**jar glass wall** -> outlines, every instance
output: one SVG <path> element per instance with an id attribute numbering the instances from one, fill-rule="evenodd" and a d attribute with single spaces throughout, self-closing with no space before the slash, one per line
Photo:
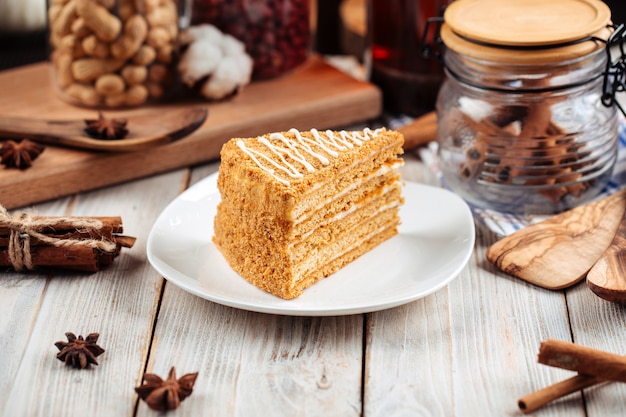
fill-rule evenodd
<path id="1" fill-rule="evenodd" d="M 310 0 L 193 0 L 191 15 L 192 26 L 206 23 L 214 25 L 223 32 L 233 36 L 245 44 L 246 50 L 254 61 L 253 78 L 258 80 L 273 78 L 284 74 L 303 64 L 308 58 L 311 45 L 311 25 Z"/>
<path id="2" fill-rule="evenodd" d="M 447 77 L 439 93 L 437 107 L 439 118 L 439 159 L 444 180 L 449 187 L 475 206 L 516 213 L 553 213 L 573 207 L 595 197 L 608 182 L 617 156 L 617 115 L 615 107 L 605 107 L 601 100 L 605 51 L 601 48 L 579 58 L 542 64 L 492 62 L 462 55 L 452 50 L 446 51 L 445 62 Z"/>

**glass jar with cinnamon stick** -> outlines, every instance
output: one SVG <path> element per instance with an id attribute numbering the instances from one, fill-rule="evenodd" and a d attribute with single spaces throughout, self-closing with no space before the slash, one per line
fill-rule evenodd
<path id="1" fill-rule="evenodd" d="M 600 0 L 556 0 L 549 2 L 526 0 L 507 2 L 496 0 L 457 0 L 446 9 L 440 33 L 445 48 L 444 61 L 446 77 L 437 99 L 439 158 L 445 184 L 475 206 L 507 212 L 526 213 L 553 213 L 576 206 L 594 197 L 608 184 L 617 156 L 618 118 L 611 84 L 615 74 L 610 71 L 610 44 L 622 36 L 611 22 L 611 11 Z"/>

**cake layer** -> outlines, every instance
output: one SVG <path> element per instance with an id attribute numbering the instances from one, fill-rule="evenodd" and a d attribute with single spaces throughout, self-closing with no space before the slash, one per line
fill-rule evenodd
<path id="1" fill-rule="evenodd" d="M 393 166 L 403 162 L 396 156 L 402 153 L 403 138 L 399 133 L 382 129 L 367 141 L 363 141 L 361 145 L 342 151 L 335 158 L 328 154 L 329 163 L 325 165 L 316 158 L 308 157 L 310 172 L 292 158 L 272 153 L 260 139 L 269 140 L 273 134 L 265 135 L 259 138 L 241 139 L 233 139 L 225 144 L 221 151 L 222 165 L 219 170 L 229 171 L 228 181 L 218 177 L 218 187 L 223 195 L 237 196 L 242 210 L 257 212 L 268 212 L 275 216 L 282 216 L 285 221 L 293 221 L 308 209 L 333 196 L 352 184 L 361 180 L 383 166 Z M 301 178 L 293 178 L 275 166 L 300 166 Z M 253 152 L 254 160 L 240 148 L 244 142 L 248 152 Z M 283 137 L 295 139 L 297 135 L 293 132 L 285 132 Z M 313 134 L 308 131 L 298 134 L 304 138 L 312 138 Z M 317 134 L 324 137 L 333 133 L 326 132 Z M 268 160 L 260 157 L 259 153 L 264 155 Z"/>
<path id="2" fill-rule="evenodd" d="M 290 253 L 292 262 L 297 262 L 297 260 L 311 255 L 311 252 L 317 248 L 328 245 L 339 238 L 345 232 L 354 228 L 367 219 L 378 214 L 386 208 L 399 206 L 401 202 L 401 189 L 398 183 L 397 186 L 389 189 L 385 193 L 370 199 L 362 203 L 357 203 L 353 205 L 354 209 L 348 212 L 344 212 L 341 216 L 326 219 L 316 227 L 312 228 L 309 232 L 293 239 L 288 246 Z"/>
<path id="3" fill-rule="evenodd" d="M 303 235 L 309 234 L 315 229 L 329 224 L 332 220 L 357 209 L 371 200 L 378 197 L 392 187 L 398 188 L 398 195 L 400 191 L 399 173 L 392 171 L 388 171 L 383 175 L 373 176 L 363 183 L 353 183 L 354 187 L 349 187 L 333 197 L 321 202 L 316 206 L 312 207 L 293 222 L 288 222 L 289 228 L 285 230 L 286 236 L 279 233 L 272 234 L 272 242 L 287 240 L 291 242 L 300 240 Z M 239 217 L 239 227 L 252 232 L 268 225 L 268 222 L 276 221 L 274 213 L 264 213 L 257 211 L 254 216 L 241 217 L 240 214 L 250 210 L 249 203 L 241 203 L 241 199 L 222 203 L 221 209 Z M 280 222 L 283 226 L 286 222 Z"/>
<path id="4" fill-rule="evenodd" d="M 338 256 L 344 259 L 343 255 L 370 240 L 376 233 L 386 230 L 397 230 L 399 219 L 397 209 L 401 202 L 401 189 L 397 180 L 395 185 L 383 194 L 371 199 L 358 209 L 345 214 L 339 219 L 330 219 L 323 225 L 312 230 L 309 235 L 285 244 L 272 242 L 271 235 L 255 234 L 253 230 L 241 227 L 235 227 L 222 235 L 223 239 L 219 244 L 224 248 L 231 248 L 224 253 L 246 254 L 243 258 L 228 260 L 234 269 L 247 280 L 265 290 L 285 298 L 292 298 L 307 286 L 301 282 L 311 282 L 329 275 L 316 273 L 317 269 L 329 271 L 329 260 Z M 233 225 L 239 218 L 235 215 L 226 221 Z"/>
<path id="5" fill-rule="evenodd" d="M 303 290 L 319 280 L 327 277 L 384 241 L 396 235 L 400 220 L 393 206 L 370 218 L 348 231 L 344 233 L 330 244 L 319 247 L 297 263 L 291 263 L 289 269 L 282 270 L 276 267 L 276 262 L 267 257 L 257 257 L 255 263 L 249 263 L 233 261 L 225 254 L 225 256 L 235 271 L 252 284 L 266 291 L 286 299 L 297 298 Z"/>
<path id="6" fill-rule="evenodd" d="M 394 143 L 389 145 L 358 160 L 353 161 L 353 164 L 344 169 L 338 169 L 331 172 L 325 182 L 319 184 L 313 189 L 309 190 L 303 194 L 292 210 L 290 220 L 295 220 L 304 215 L 312 207 L 318 206 L 327 200 L 342 194 L 345 190 L 354 188 L 370 178 L 384 175 L 392 172 L 396 173 L 398 167 L 402 165 L 403 161 L 394 155 L 397 149 Z"/>
<path id="7" fill-rule="evenodd" d="M 385 193 L 370 200 L 366 204 L 334 221 L 331 219 L 302 238 L 282 244 L 271 239 L 267 239 L 267 235 L 259 234 L 254 230 L 241 226 L 233 227 L 226 233 L 216 232 L 223 238 L 218 242 L 222 248 L 230 248 L 232 252 L 245 253 L 248 258 L 256 254 L 255 262 L 246 264 L 242 275 L 264 275 L 271 273 L 276 277 L 281 274 L 285 275 L 285 281 L 298 281 L 303 273 L 309 273 L 308 269 L 323 265 L 328 261 L 324 259 L 345 252 L 344 245 L 351 245 L 363 236 L 364 229 L 377 229 L 384 226 L 397 225 L 398 221 L 397 209 L 401 202 L 401 189 L 397 186 L 390 189 Z M 238 219 L 237 215 L 233 213 L 232 217 L 223 219 L 226 223 L 234 224 Z M 271 265 L 289 265 L 289 268 L 276 271 L 272 270 Z"/>
<path id="8" fill-rule="evenodd" d="M 254 216 L 241 216 L 242 210 L 236 203 L 223 202 L 219 215 L 221 224 L 233 224 L 229 231 L 217 230 L 216 235 L 224 236 L 231 245 L 241 245 L 240 241 L 250 241 L 250 245 L 258 246 L 263 250 L 274 247 L 286 249 L 276 249 L 266 256 L 277 262 L 279 257 L 289 257 L 280 263 L 296 262 L 299 258 L 307 256 L 307 251 L 329 243 L 344 230 L 351 227 L 380 210 L 380 206 L 388 206 L 395 202 L 398 206 L 401 202 L 401 185 L 397 173 L 388 172 L 385 176 L 374 178 L 336 199 L 329 200 L 327 205 L 318 208 L 308 217 L 297 223 L 287 223 L 279 221 L 271 215 L 262 216 L 259 212 Z"/>
<path id="9" fill-rule="evenodd" d="M 364 242 L 370 239 L 375 235 L 386 229 L 396 229 L 400 221 L 396 211 L 397 205 L 385 207 L 371 217 L 365 219 L 351 228 L 343 231 L 330 242 L 324 245 L 314 246 L 309 250 L 306 256 L 293 264 L 294 282 L 297 285 L 300 280 L 305 276 L 312 274 L 316 269 L 320 268 L 336 257 L 342 256 L 345 253 L 350 251 Z"/>
<path id="10" fill-rule="evenodd" d="M 397 170 L 403 161 L 397 156 L 402 153 L 402 134 L 381 129 L 358 132 L 299 132 L 294 130 L 245 139 L 233 139 L 223 146 L 218 185 L 222 198 L 214 222 L 214 241 L 232 268 L 251 283 L 273 294 L 287 299 L 296 297 L 307 287 L 318 280 L 331 274 L 381 242 L 396 234 L 399 222 L 398 209 L 402 202 L 400 177 Z"/>
<path id="11" fill-rule="evenodd" d="M 314 194 L 320 198 L 310 199 L 311 203 L 305 210 L 300 210 L 298 216 L 293 219 L 294 224 L 305 227 L 306 222 L 314 221 L 316 214 L 322 211 L 330 215 L 343 211 L 344 207 L 349 201 L 362 199 L 369 194 L 400 180 L 396 165 L 395 169 L 384 167 L 387 169 L 379 169 L 371 173 L 366 177 L 356 179 L 351 183 L 336 193 L 329 196 L 321 197 L 319 193 Z"/>
<path id="12" fill-rule="evenodd" d="M 380 231 L 380 233 L 376 234 L 369 239 L 356 246 L 348 252 L 330 261 L 325 265 L 311 274 L 304 277 L 292 288 L 287 292 L 283 292 L 283 297 L 288 299 L 298 297 L 304 290 L 312 285 L 316 282 L 331 275 L 355 260 L 364 254 L 370 251 L 385 241 L 393 237 L 397 234 L 397 228 L 389 228 Z"/>

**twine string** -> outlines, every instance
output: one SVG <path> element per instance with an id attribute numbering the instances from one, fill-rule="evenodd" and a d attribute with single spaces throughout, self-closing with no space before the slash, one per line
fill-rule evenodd
<path id="1" fill-rule="evenodd" d="M 31 252 L 31 238 L 34 238 L 46 244 L 56 247 L 67 247 L 80 245 L 100 250 L 106 253 L 114 253 L 117 249 L 116 243 L 104 238 L 97 239 L 58 238 L 38 232 L 44 228 L 54 229 L 60 225 L 69 225 L 77 231 L 87 233 L 101 230 L 105 224 L 97 219 L 69 217 L 46 217 L 36 218 L 26 213 L 20 213 L 12 215 L 0 204 L 0 222 L 6 225 L 10 232 L 8 249 L 9 259 L 15 271 L 31 270 L 35 269 Z"/>

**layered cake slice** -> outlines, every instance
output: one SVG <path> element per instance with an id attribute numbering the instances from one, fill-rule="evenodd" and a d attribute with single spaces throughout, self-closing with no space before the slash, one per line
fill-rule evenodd
<path id="1" fill-rule="evenodd" d="M 214 242 L 233 269 L 252 284 L 274 295 L 287 299 L 298 297 L 305 288 L 330 275 L 381 243 L 395 235 L 400 221 L 398 213 L 402 201 L 399 167 L 404 163 L 400 157 L 404 140 L 400 132 L 383 129 L 345 132 L 312 130 L 303 133 L 294 129 L 253 138 L 234 138 L 222 147 L 218 183 L 221 198 L 214 221 Z"/>

